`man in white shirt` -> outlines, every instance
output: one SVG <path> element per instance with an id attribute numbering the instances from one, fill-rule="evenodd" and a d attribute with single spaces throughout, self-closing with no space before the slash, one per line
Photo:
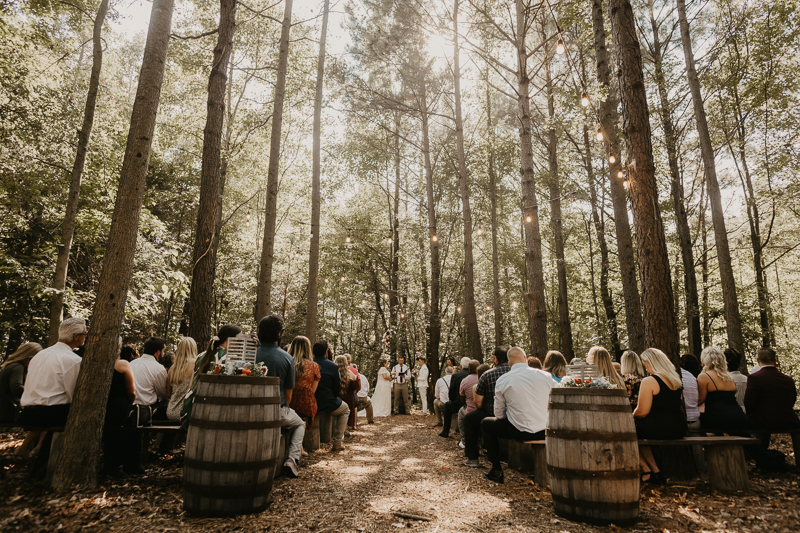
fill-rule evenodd
<path id="1" fill-rule="evenodd" d="M 404 364 L 404 358 L 401 356 L 397 358 L 398 363 L 392 368 L 393 386 L 394 410 L 395 414 L 399 414 L 399 409 L 401 394 L 404 403 L 405 413 L 411 415 L 411 406 L 409 398 L 408 386 L 408 382 L 411 378 L 411 371 L 409 366 Z"/>
<path id="2" fill-rule="evenodd" d="M 134 375 L 137 389 L 134 404 L 139 405 L 152 406 L 161 401 L 169 400 L 167 393 L 167 370 L 158 362 L 164 352 L 165 343 L 161 338 L 152 337 L 145 342 L 143 350 L 144 354 L 139 358 L 131 361 L 130 365 Z"/>
<path id="3" fill-rule="evenodd" d="M 747 381 L 748 377 L 744 375 L 739 371 L 739 367 L 742 357 L 738 350 L 731 348 L 727 348 L 723 351 L 726 358 L 728 372 L 736 385 L 736 400 L 740 407 L 746 412 L 744 404 L 744 398 L 747 386 Z M 759 364 L 759 369 L 761 368 Z"/>
<path id="4" fill-rule="evenodd" d="M 481 432 L 484 445 L 487 451 L 487 457 L 492 463 L 491 471 L 483 475 L 489 480 L 496 483 L 504 483 L 504 477 L 501 465 L 499 438 L 528 441 L 544 439 L 550 388 L 554 387 L 556 383 L 548 372 L 528 367 L 526 354 L 521 348 L 515 347 L 508 351 L 508 362 L 511 367 L 510 371 L 498 378 L 494 393 L 494 417 L 484 418 L 481 423 Z"/>
<path id="5" fill-rule="evenodd" d="M 371 400 L 369 397 L 369 393 L 370 387 L 368 378 L 364 374 L 359 372 L 359 377 L 361 385 L 360 389 L 357 394 L 358 402 L 358 410 L 365 409 L 366 411 L 367 420 L 369 424 L 374 424 L 373 413 L 373 409 Z M 354 365 L 353 366 L 358 370 L 358 366 Z"/>
<path id="6" fill-rule="evenodd" d="M 445 376 L 438 379 L 435 386 L 434 397 L 434 409 L 437 419 L 437 426 L 442 426 L 443 422 L 443 417 L 446 405 L 449 400 L 449 392 L 451 380 L 455 370 L 454 366 L 447 366 L 445 370 Z"/>
<path id="7" fill-rule="evenodd" d="M 20 402 L 22 409 L 19 421 L 21 426 L 55 427 L 64 426 L 66 423 L 82 359 L 72 351 L 84 344 L 88 332 L 84 318 L 73 317 L 64 320 L 59 327 L 59 341 L 52 346 L 37 353 L 29 363 L 26 382 Z M 46 466 L 52 441 L 52 433 L 48 432 L 33 467 L 33 472 L 37 472 Z"/>
<path id="8" fill-rule="evenodd" d="M 420 368 L 416 377 L 417 389 L 419 390 L 422 406 L 422 415 L 428 415 L 428 401 L 427 394 L 429 371 L 424 357 L 419 356 L 417 360 L 420 366 Z"/>

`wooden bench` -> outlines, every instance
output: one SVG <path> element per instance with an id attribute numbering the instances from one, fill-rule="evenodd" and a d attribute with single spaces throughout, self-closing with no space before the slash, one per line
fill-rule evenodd
<path id="1" fill-rule="evenodd" d="M 545 488 L 549 483 L 549 476 L 547 470 L 545 440 L 525 441 L 510 440 L 508 446 L 508 467 L 524 473 L 531 473 L 532 480 L 538 485 Z"/>
<path id="2" fill-rule="evenodd" d="M 780 431 L 767 430 L 763 429 L 749 429 L 743 432 L 754 436 L 761 435 L 790 435 L 792 442 L 792 444 L 796 465 L 800 465 L 800 429 Z M 689 431 L 690 435 L 704 435 L 708 433 L 728 433 L 724 430 L 704 429 L 690 429 Z"/>

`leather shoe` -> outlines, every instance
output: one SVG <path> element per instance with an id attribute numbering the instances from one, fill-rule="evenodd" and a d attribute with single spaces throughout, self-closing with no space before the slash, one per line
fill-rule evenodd
<path id="1" fill-rule="evenodd" d="M 504 475 L 502 470 L 495 470 L 493 469 L 488 472 L 484 473 L 484 477 L 488 480 L 495 483 L 502 484 L 504 483 Z"/>
<path id="2" fill-rule="evenodd" d="M 445 432 L 441 432 L 437 435 L 443 438 L 449 438 L 449 434 L 443 433 Z"/>

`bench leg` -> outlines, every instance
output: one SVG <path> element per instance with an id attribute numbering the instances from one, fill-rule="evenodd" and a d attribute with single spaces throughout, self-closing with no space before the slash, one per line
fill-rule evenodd
<path id="1" fill-rule="evenodd" d="M 318 412 L 317 417 L 319 421 L 320 441 L 322 443 L 327 443 L 331 442 L 332 438 L 332 418 L 330 414 L 326 412 Z"/>
<path id="2" fill-rule="evenodd" d="M 53 432 L 49 456 L 46 473 L 45 482 L 46 486 L 50 487 L 52 483 L 52 478 L 54 473 L 55 467 L 58 462 L 61 449 L 61 442 L 63 433 L 59 431 L 60 432 Z"/>
<path id="3" fill-rule="evenodd" d="M 306 423 L 306 429 L 303 442 L 303 448 L 306 452 L 311 453 L 318 450 L 320 447 L 320 439 L 319 416 L 314 418 L 314 422 L 309 428 L 308 418 L 304 419 Z"/>
<path id="4" fill-rule="evenodd" d="M 278 455 L 276 459 L 274 478 L 277 478 L 283 475 L 283 465 L 287 458 L 288 452 L 288 442 L 287 435 L 282 432 L 280 436 L 280 441 L 278 449 Z"/>
<path id="5" fill-rule="evenodd" d="M 733 491 L 746 490 L 749 484 L 743 447 L 739 445 L 720 445 L 706 446 L 706 462 L 710 482 L 713 488 L 723 491 Z"/>
<path id="6" fill-rule="evenodd" d="M 510 469 L 519 470 L 521 471 L 522 466 L 521 461 L 522 448 L 525 446 L 522 442 L 514 440 L 510 440 L 508 444 L 508 466 Z"/>
<path id="7" fill-rule="evenodd" d="M 535 483 L 542 487 L 546 487 L 549 483 L 549 475 L 547 471 L 546 448 L 544 444 L 535 444 L 533 445 L 526 445 L 532 450 L 533 472 L 533 479 Z"/>

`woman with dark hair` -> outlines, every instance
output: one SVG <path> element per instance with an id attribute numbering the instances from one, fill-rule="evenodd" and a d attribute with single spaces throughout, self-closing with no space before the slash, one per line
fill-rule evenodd
<path id="1" fill-rule="evenodd" d="M 696 378 L 699 376 L 702 371 L 702 366 L 699 360 L 695 355 L 687 353 L 681 357 L 681 368 L 684 369 L 690 373 Z"/>
<path id="2" fill-rule="evenodd" d="M 554 380 L 558 382 L 566 375 L 566 361 L 563 355 L 557 351 L 552 350 L 547 353 L 545 357 L 543 370 L 550 373 Z"/>
<path id="3" fill-rule="evenodd" d="M 129 362 L 129 363 L 135 359 L 139 358 L 139 354 L 137 348 L 132 344 L 127 344 L 122 347 L 120 353 L 120 359 Z"/>

